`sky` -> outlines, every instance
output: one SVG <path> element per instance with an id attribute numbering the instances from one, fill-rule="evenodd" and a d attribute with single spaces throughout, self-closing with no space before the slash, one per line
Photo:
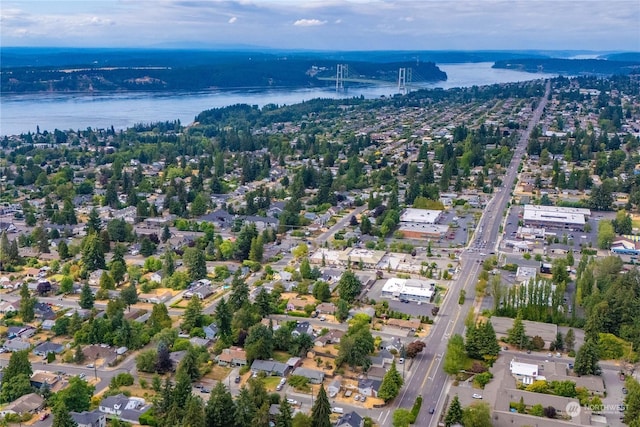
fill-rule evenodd
<path id="1" fill-rule="evenodd" d="M 210 0 L 204 1 L 182 0 L 24 0 L 20 1 L 2 0 L 0 4 L 0 46 L 131 47 L 211 48 L 244 46 L 281 49 L 348 50 L 530 50 L 640 51 L 640 0 Z"/>

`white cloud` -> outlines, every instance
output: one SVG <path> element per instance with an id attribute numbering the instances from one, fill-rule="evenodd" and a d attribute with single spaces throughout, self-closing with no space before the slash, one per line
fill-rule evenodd
<path id="1" fill-rule="evenodd" d="M 229 24 L 232 24 L 236 22 L 238 18 L 234 16 L 235 17 L 231 17 L 228 21 Z"/>
<path id="2" fill-rule="evenodd" d="M 326 20 L 310 19 L 300 19 L 296 21 L 295 21 L 293 25 L 296 26 L 306 27 L 317 26 L 321 26 L 326 24 L 327 22 Z"/>

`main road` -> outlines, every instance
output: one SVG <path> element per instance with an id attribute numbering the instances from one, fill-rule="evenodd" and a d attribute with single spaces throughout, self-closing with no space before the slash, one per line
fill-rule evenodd
<path id="1" fill-rule="evenodd" d="M 429 335 L 425 339 L 426 346 L 424 352 L 415 359 L 411 368 L 412 375 L 408 378 L 399 397 L 383 419 L 383 425 L 390 426 L 392 420 L 391 411 L 399 407 L 411 408 L 417 396 L 422 394 L 423 400 L 422 408 L 414 425 L 422 426 L 436 426 L 440 414 L 443 410 L 449 376 L 441 369 L 449 338 L 455 334 L 464 334 L 464 320 L 473 306 L 476 281 L 486 255 L 473 250 L 475 243 L 485 242 L 488 248 L 496 249 L 499 239 L 499 232 L 504 212 L 510 199 L 511 190 L 517 175 L 519 166 L 530 136 L 542 116 L 550 91 L 550 82 L 547 81 L 544 95 L 533 113 L 526 130 L 522 133 L 515 149 L 511 162 L 506 171 L 502 188 L 498 189 L 486 207 L 468 247 L 461 255 L 461 269 L 457 280 L 450 287 Z M 459 291 L 464 289 L 467 297 L 462 305 L 458 304 Z M 429 414 L 431 408 L 435 414 Z"/>

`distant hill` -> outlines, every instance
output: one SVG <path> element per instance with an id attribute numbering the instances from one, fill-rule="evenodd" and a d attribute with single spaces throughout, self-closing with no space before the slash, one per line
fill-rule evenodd
<path id="1" fill-rule="evenodd" d="M 414 68 L 413 81 L 433 82 L 446 80 L 447 76 L 433 62 L 397 61 L 398 57 L 393 56 L 394 61 L 371 60 L 372 56 L 355 54 L 350 60 L 333 58 L 331 54 L 308 52 L 275 52 L 174 50 L 110 49 L 67 49 L 59 48 L 37 49 L 22 49 L 8 48 L 1 51 L 2 74 L 0 90 L 4 93 L 73 92 L 156 91 L 199 91 L 225 89 L 252 89 L 320 87 L 332 84 L 329 79 L 336 75 L 337 62 L 349 63 L 350 77 L 358 78 L 365 84 L 398 80 L 398 67 L 409 67 Z"/>
<path id="2" fill-rule="evenodd" d="M 635 73 L 640 72 L 640 61 L 626 61 L 599 59 L 571 59 L 549 58 L 529 58 L 525 59 L 513 59 L 496 61 L 492 68 L 499 68 L 530 72 L 534 73 L 538 72 L 555 73 L 565 75 L 614 75 Z"/>

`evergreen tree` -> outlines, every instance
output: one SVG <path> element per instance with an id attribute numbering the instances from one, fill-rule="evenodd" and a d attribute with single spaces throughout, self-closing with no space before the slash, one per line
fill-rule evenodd
<path id="1" fill-rule="evenodd" d="M 28 349 L 23 351 L 13 352 L 5 369 L 4 368 L 0 398 L 1 402 L 10 402 L 23 395 L 31 392 L 30 383 L 26 388 L 19 384 L 18 383 L 17 378 L 26 378 L 27 383 L 29 383 L 29 379 L 33 373 L 30 361 L 29 360 L 29 353 Z"/>
<path id="2" fill-rule="evenodd" d="M 235 311 L 239 310 L 246 303 L 249 301 L 249 288 L 245 280 L 240 277 L 237 272 L 232 282 L 231 287 L 231 293 L 228 301 L 232 309 Z"/>
<path id="3" fill-rule="evenodd" d="M 100 277 L 100 289 L 105 290 L 114 290 L 115 288 L 115 282 L 111 276 L 107 271 L 104 271 Z"/>
<path id="4" fill-rule="evenodd" d="M 259 235 L 251 240 L 251 243 L 249 255 L 249 260 L 256 262 L 262 262 L 264 249 L 264 242 L 262 237 L 263 236 Z"/>
<path id="5" fill-rule="evenodd" d="M 206 258 L 203 251 L 195 246 L 194 248 L 187 248 L 184 253 L 183 258 L 189 277 L 190 281 L 195 281 L 206 277 L 207 273 L 206 264 Z"/>
<path id="6" fill-rule="evenodd" d="M 447 373 L 451 375 L 458 373 L 464 366 L 467 359 L 464 344 L 464 339 L 458 334 L 451 337 L 448 343 L 443 365 L 443 370 Z"/>
<path id="7" fill-rule="evenodd" d="M 258 409 L 255 414 L 252 423 L 252 427 L 270 427 L 269 421 L 270 423 L 269 416 L 269 408 L 270 406 L 268 402 L 264 402 Z"/>
<path id="8" fill-rule="evenodd" d="M 173 368 L 173 363 L 170 357 L 170 353 L 167 345 L 164 341 L 160 341 L 157 347 L 157 355 L 156 364 L 155 368 L 156 372 L 161 374 L 169 371 Z"/>
<path id="9" fill-rule="evenodd" d="M 126 271 L 126 264 L 122 261 L 118 260 L 110 263 L 110 273 L 117 287 L 124 279 Z"/>
<path id="10" fill-rule="evenodd" d="M 130 307 L 138 302 L 138 295 L 137 290 L 135 284 L 131 283 L 130 285 L 126 287 L 121 290 L 120 297 L 124 303 L 128 306 L 130 312 Z"/>
<path id="11" fill-rule="evenodd" d="M 87 235 L 83 241 L 82 260 L 84 267 L 90 272 L 99 269 L 104 269 L 106 266 L 104 256 L 104 250 L 103 243 L 98 235 L 94 233 Z"/>
<path id="12" fill-rule="evenodd" d="M 170 328 L 172 323 L 168 313 L 168 310 L 165 304 L 154 304 L 153 306 L 151 315 L 147 322 L 150 329 L 150 334 L 154 335 L 162 330 L 166 328 Z"/>
<path id="13" fill-rule="evenodd" d="M 188 399 L 191 395 L 192 385 L 192 381 L 190 376 L 186 369 L 178 369 L 175 379 L 176 384 L 174 388 L 172 406 L 180 409 L 179 414 L 183 413 L 185 407 Z"/>
<path id="14" fill-rule="evenodd" d="M 192 395 L 188 398 L 185 409 L 184 418 L 181 425 L 183 427 L 204 427 L 207 425 L 205 423 L 204 408 L 202 400 L 198 397 Z"/>
<path id="15" fill-rule="evenodd" d="M 35 317 L 35 309 L 36 299 L 31 296 L 27 283 L 23 283 L 20 289 L 20 295 L 21 297 L 19 311 L 20 316 L 23 322 L 27 323 L 33 321 Z"/>
<path id="16" fill-rule="evenodd" d="M 525 348 L 528 342 L 528 338 L 522 320 L 523 320 L 521 311 L 519 311 L 514 321 L 512 328 L 507 331 L 507 342 L 518 347 L 519 349 Z"/>
<path id="17" fill-rule="evenodd" d="M 61 240 L 58 244 L 57 251 L 58 249 L 58 254 L 61 260 L 65 260 L 69 258 L 70 256 L 68 247 L 67 243 L 63 240 Z"/>
<path id="18" fill-rule="evenodd" d="M 575 334 L 572 328 L 570 328 L 567 332 L 567 333 L 564 340 L 565 346 L 567 351 L 572 351 L 574 350 L 575 340 Z"/>
<path id="19" fill-rule="evenodd" d="M 306 257 L 302 259 L 299 270 L 300 270 L 301 277 L 304 279 L 311 279 L 311 267 L 309 261 L 310 260 Z"/>
<path id="20" fill-rule="evenodd" d="M 403 382 L 402 376 L 401 376 L 396 367 L 395 360 L 391 367 L 384 376 L 378 392 L 378 397 L 382 399 L 386 402 L 396 397 L 401 389 Z"/>
<path id="21" fill-rule="evenodd" d="M 79 306 L 83 309 L 89 309 L 93 308 L 95 299 L 91 289 L 87 283 L 85 283 L 82 288 L 79 300 Z"/>
<path id="22" fill-rule="evenodd" d="M 591 338 L 587 338 L 584 344 L 578 351 L 576 355 L 574 367 L 574 372 L 578 375 L 601 375 L 601 369 L 598 363 L 599 358 L 598 349 L 598 345 L 595 339 Z"/>
<path id="23" fill-rule="evenodd" d="M 185 310 L 183 317 L 182 329 L 187 332 L 190 332 L 193 328 L 202 326 L 202 305 L 200 299 L 196 296 L 192 296 L 190 301 Z"/>
<path id="24" fill-rule="evenodd" d="M 171 277 L 175 271 L 175 268 L 174 255 L 173 251 L 169 249 L 170 250 L 167 250 L 164 257 L 163 268 L 163 278 L 167 279 L 171 278 Z"/>
<path id="25" fill-rule="evenodd" d="M 161 240 L 164 244 L 165 243 L 171 238 L 171 233 L 168 225 L 166 223 L 163 227 L 163 230 L 161 236 Z"/>
<path id="26" fill-rule="evenodd" d="M 205 418 L 207 427 L 232 427 L 236 425 L 235 418 L 236 408 L 233 399 L 231 395 L 222 382 L 217 382 L 213 389 L 205 410 Z"/>
<path id="27" fill-rule="evenodd" d="M 281 400 L 280 405 L 279 413 L 276 417 L 275 427 L 293 427 L 292 414 L 291 406 L 287 400 L 286 394 Z"/>
<path id="28" fill-rule="evenodd" d="M 330 403 L 323 385 L 321 385 L 319 392 L 312 408 L 312 427 L 331 427 L 331 423 L 330 419 L 331 409 Z"/>
<path id="29" fill-rule="evenodd" d="M 242 387 L 235 403 L 235 426 L 240 427 L 251 426 L 257 409 L 253 400 L 247 388 L 246 387 Z"/>
<path id="30" fill-rule="evenodd" d="M 346 270 L 342 275 L 337 286 L 339 295 L 341 299 L 345 300 L 346 302 L 351 303 L 359 296 L 361 291 L 362 285 L 361 281 L 355 275 L 352 270 Z"/>
<path id="31" fill-rule="evenodd" d="M 180 363 L 178 370 L 181 370 L 187 373 L 191 380 L 195 380 L 199 379 L 201 375 L 198 367 L 199 363 L 197 350 L 193 347 L 189 347 L 184 357 Z"/>
<path id="32" fill-rule="evenodd" d="M 226 301 L 224 297 L 222 297 L 217 304 L 214 316 L 219 335 L 226 342 L 231 339 L 232 333 L 232 314 L 229 306 Z"/>
<path id="33" fill-rule="evenodd" d="M 457 393 L 453 398 L 445 417 L 445 426 L 449 427 L 455 424 L 462 424 L 463 413 L 461 405 Z"/>
<path id="34" fill-rule="evenodd" d="M 63 401 L 57 400 L 52 412 L 53 420 L 52 427 L 78 427 L 77 423 L 72 418 L 69 411 L 66 407 Z"/>

